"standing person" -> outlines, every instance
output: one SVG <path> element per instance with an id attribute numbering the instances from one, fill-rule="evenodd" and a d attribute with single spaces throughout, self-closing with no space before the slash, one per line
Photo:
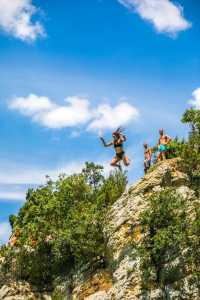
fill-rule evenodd
<path id="1" fill-rule="evenodd" d="M 120 165 L 118 163 L 122 160 L 125 166 L 129 166 L 130 164 L 129 158 L 128 157 L 125 153 L 123 145 L 126 140 L 126 136 L 122 134 L 123 130 L 120 128 L 119 128 L 114 132 L 112 134 L 113 139 L 111 142 L 107 143 L 105 141 L 103 137 L 100 138 L 104 146 L 107 147 L 114 146 L 116 154 L 114 158 L 113 158 L 111 162 L 111 166 L 116 167 L 120 167 Z"/>
<path id="2" fill-rule="evenodd" d="M 171 139 L 168 135 L 165 134 L 164 129 L 160 129 L 159 132 L 160 138 L 159 136 L 158 147 L 158 152 L 157 157 L 158 161 L 160 161 L 164 159 L 166 159 L 166 153 L 168 149 L 168 144 L 170 143 Z"/>
<path id="3" fill-rule="evenodd" d="M 152 151 L 150 147 L 149 148 L 148 144 L 145 143 L 144 146 L 144 173 L 146 174 L 148 170 L 149 170 L 151 166 L 152 156 Z"/>

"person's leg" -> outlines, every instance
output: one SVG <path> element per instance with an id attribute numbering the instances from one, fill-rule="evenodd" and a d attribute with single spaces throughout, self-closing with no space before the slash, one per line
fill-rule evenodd
<path id="1" fill-rule="evenodd" d="M 144 172 L 146 175 L 147 171 L 147 160 L 145 158 L 144 163 Z"/>
<path id="2" fill-rule="evenodd" d="M 161 159 L 161 160 L 165 160 L 166 158 L 166 145 L 161 145 L 160 147 L 160 151 L 161 157 L 160 155 Z"/>
<path id="3" fill-rule="evenodd" d="M 145 160 L 144 163 L 144 169 L 145 175 L 147 173 L 151 166 L 151 161 L 147 160 Z"/>
<path id="4" fill-rule="evenodd" d="M 165 160 L 166 158 L 166 151 L 163 151 L 162 154 L 162 160 Z"/>
<path id="5" fill-rule="evenodd" d="M 123 158 L 123 162 L 125 166 L 129 166 L 130 165 L 130 161 L 127 155 L 124 155 Z"/>
<path id="6" fill-rule="evenodd" d="M 117 165 L 120 160 L 120 158 L 116 157 L 115 156 L 112 160 L 110 165 L 114 167 L 119 166 Z"/>
<path id="7" fill-rule="evenodd" d="M 161 159 L 162 153 L 159 151 L 158 150 L 157 157 L 157 161 L 161 161 Z"/>

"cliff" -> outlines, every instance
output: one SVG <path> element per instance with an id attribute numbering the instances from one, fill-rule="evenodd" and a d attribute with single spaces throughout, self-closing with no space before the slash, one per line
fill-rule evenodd
<path id="1" fill-rule="evenodd" d="M 152 216 L 152 202 L 151 197 L 160 193 L 167 188 L 171 196 L 180 199 L 181 206 L 176 206 L 176 211 L 172 219 L 177 217 L 181 230 L 186 230 L 180 226 L 185 222 L 189 225 L 195 219 L 197 208 L 199 204 L 194 192 L 191 188 L 187 175 L 181 172 L 178 166 L 178 159 L 171 159 L 160 163 L 151 171 L 135 184 L 114 203 L 105 216 L 104 235 L 106 243 L 106 263 L 104 267 L 99 267 L 92 271 L 88 270 L 80 271 L 73 275 L 73 278 L 60 278 L 59 282 L 54 283 L 54 291 L 46 292 L 38 291 L 27 283 L 23 282 L 5 282 L 1 279 L 0 299 L 5 300 L 50 299 L 71 300 L 106 300 L 165 299 L 200 299 L 198 285 L 194 278 L 196 278 L 196 272 L 193 277 L 192 261 L 181 260 L 185 257 L 191 257 L 184 254 L 188 252 L 189 247 L 186 241 L 192 233 L 188 233 L 187 239 L 182 240 L 182 232 L 179 239 L 179 231 L 175 225 L 168 224 L 167 238 L 165 238 L 166 248 L 166 252 L 161 253 L 161 258 L 165 256 L 167 257 L 158 269 L 151 264 L 148 280 L 145 279 L 145 266 L 147 269 L 149 257 L 144 264 L 144 245 L 148 238 L 147 225 L 144 220 L 148 220 L 148 216 Z M 165 203 L 162 201 L 169 201 L 162 198 L 159 203 L 161 209 L 155 212 L 155 220 L 163 219 L 162 212 L 165 208 Z M 169 232 L 174 234 L 172 235 L 173 243 L 169 241 Z M 158 244 L 154 243 L 157 247 L 162 244 L 164 237 Z M 152 241 L 157 233 L 156 231 L 150 240 Z M 178 241 L 175 248 L 172 246 Z M 162 235 L 165 229 L 166 228 L 162 228 Z M 152 250 L 159 252 L 157 248 Z M 177 239 L 173 238 L 177 235 Z M 177 233 L 172 231 L 177 230 Z"/>

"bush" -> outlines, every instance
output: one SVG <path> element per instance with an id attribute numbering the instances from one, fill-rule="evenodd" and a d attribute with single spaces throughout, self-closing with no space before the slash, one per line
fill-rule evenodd
<path id="1" fill-rule="evenodd" d="M 142 242 L 138 249 L 141 260 L 141 269 L 143 276 L 143 286 L 145 289 L 151 286 L 158 286 L 162 288 L 166 285 L 173 282 L 174 278 L 182 277 L 184 273 L 184 264 L 180 258 L 182 255 L 182 250 L 185 244 L 187 228 L 188 224 L 187 223 L 186 212 L 184 200 L 179 196 L 176 193 L 173 189 L 166 189 L 149 197 L 148 202 L 148 207 L 141 215 L 141 224 L 144 237 Z M 178 264 L 172 264 L 179 258 Z"/>
<path id="2" fill-rule="evenodd" d="M 140 266 L 142 275 L 144 291 L 154 287 L 159 288 L 165 291 L 167 286 L 175 283 L 178 281 L 184 285 L 183 279 L 188 276 L 190 279 L 190 284 L 197 288 L 200 294 L 200 203 L 195 199 L 189 199 L 190 203 L 186 204 L 186 200 L 179 196 L 174 189 L 165 188 L 160 192 L 151 196 L 147 199 L 148 205 L 145 211 L 140 215 L 143 238 L 140 245 L 137 248 L 140 258 Z M 194 210 L 191 212 L 191 205 L 193 201 Z"/>
<path id="3" fill-rule="evenodd" d="M 48 178 L 47 184 L 35 190 L 28 190 L 26 202 L 20 211 L 17 217 L 9 217 L 13 228 L 13 232 L 20 232 L 19 236 L 17 240 L 14 253 L 12 248 L 8 248 L 7 259 L 7 268 L 14 269 L 15 276 L 35 284 L 49 284 L 58 275 L 69 274 L 82 265 L 97 262 L 101 263 L 105 258 L 105 243 L 103 233 L 103 223 L 109 206 L 120 197 L 126 186 L 127 179 L 125 174 L 121 172 L 117 172 L 111 173 L 109 177 L 105 178 L 102 173 L 103 169 L 101 166 L 90 163 L 86 163 L 85 167 L 81 173 L 70 176 L 61 175 L 59 179 L 55 182 Z M 11 263 L 14 257 L 14 267 Z"/>
<path id="4" fill-rule="evenodd" d="M 167 159 L 171 159 L 173 158 L 180 157 L 182 153 L 185 143 L 185 141 L 183 140 L 179 140 L 177 136 L 176 138 L 171 141 L 168 146 L 167 157 Z"/>
<path id="5" fill-rule="evenodd" d="M 183 123 L 189 124 L 190 128 L 189 138 L 187 143 L 185 143 L 181 155 L 182 160 L 181 163 L 182 170 L 187 173 L 189 177 L 191 185 L 194 189 L 198 191 L 199 190 L 200 178 L 200 112 L 199 110 L 189 109 L 184 114 L 182 120 Z"/>

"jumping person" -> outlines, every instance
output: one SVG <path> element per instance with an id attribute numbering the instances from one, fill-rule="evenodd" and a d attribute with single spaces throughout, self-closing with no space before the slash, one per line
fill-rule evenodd
<path id="1" fill-rule="evenodd" d="M 160 129 L 159 132 L 160 138 L 159 136 L 158 146 L 158 150 L 157 157 L 158 161 L 165 159 L 166 159 L 166 153 L 168 149 L 168 144 L 170 143 L 171 139 L 170 137 L 165 134 L 164 129 Z"/>
<path id="2" fill-rule="evenodd" d="M 116 154 L 116 156 L 112 159 L 111 164 L 111 166 L 116 167 L 120 167 L 120 165 L 118 163 L 122 160 L 125 166 L 129 166 L 130 164 L 129 158 L 128 157 L 125 153 L 123 146 L 123 145 L 126 140 L 126 136 L 122 134 L 123 129 L 119 128 L 114 132 L 112 133 L 113 139 L 111 142 L 107 143 L 105 141 L 103 137 L 100 137 L 101 140 L 104 146 L 107 147 L 114 146 Z"/>
<path id="3" fill-rule="evenodd" d="M 146 174 L 148 170 L 149 170 L 151 166 L 152 156 L 152 151 L 150 147 L 149 148 L 148 144 L 145 143 L 144 146 L 144 173 Z"/>

